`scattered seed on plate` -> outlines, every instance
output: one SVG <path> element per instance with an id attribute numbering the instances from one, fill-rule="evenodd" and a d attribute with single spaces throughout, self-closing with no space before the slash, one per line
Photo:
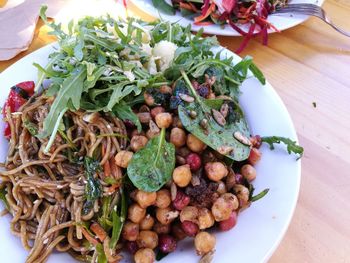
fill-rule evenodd
<path id="1" fill-rule="evenodd" d="M 229 107 L 227 103 L 226 103 L 222 104 L 222 105 L 220 109 L 220 112 L 224 118 L 226 118 L 229 110 Z"/>
<path id="2" fill-rule="evenodd" d="M 246 136 L 242 135 L 242 133 L 238 131 L 234 132 L 234 138 L 236 139 L 243 144 L 250 146 L 251 146 L 251 141 Z"/>
<path id="3" fill-rule="evenodd" d="M 192 111 L 191 110 L 189 114 L 192 119 L 193 119 L 197 117 L 197 112 L 193 110 Z"/>
<path id="4" fill-rule="evenodd" d="M 208 127 L 208 120 L 207 119 L 203 119 L 200 121 L 200 125 L 203 129 L 207 129 Z"/>
<path id="5" fill-rule="evenodd" d="M 194 98 L 186 94 L 180 93 L 179 92 L 179 96 L 183 101 L 191 103 L 192 102 L 194 102 Z"/>
<path id="6" fill-rule="evenodd" d="M 226 121 L 223 115 L 218 111 L 214 109 L 212 109 L 212 114 L 215 120 L 219 125 L 224 126 L 226 123 Z"/>
<path id="7" fill-rule="evenodd" d="M 218 149 L 218 152 L 223 155 L 227 155 L 231 154 L 234 150 L 235 149 L 231 146 L 223 145 L 224 146 L 220 146 Z"/>

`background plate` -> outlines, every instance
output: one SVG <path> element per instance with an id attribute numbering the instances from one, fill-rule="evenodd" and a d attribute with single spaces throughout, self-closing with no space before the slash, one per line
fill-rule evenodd
<path id="1" fill-rule="evenodd" d="M 136 6 L 143 11 L 148 14 L 157 18 L 160 18 L 166 21 L 175 22 L 183 26 L 187 26 L 188 24 L 192 24 L 192 31 L 197 31 L 203 26 L 197 26 L 193 24 L 193 20 L 183 17 L 178 10 L 175 15 L 167 15 L 158 11 L 153 5 L 151 0 L 129 0 Z M 275 27 L 281 31 L 295 26 L 305 21 L 309 16 L 304 15 L 288 14 L 277 15 L 269 16 L 267 20 L 272 23 Z M 218 25 L 211 25 L 207 26 L 204 26 L 204 33 L 216 35 L 233 36 L 241 36 L 238 32 L 233 29 L 228 25 L 225 25 L 223 29 Z M 309 3 L 316 4 L 321 6 L 324 0 L 290 0 L 290 3 Z M 240 26 L 246 33 L 249 29 L 248 25 L 242 25 Z M 269 29 L 269 33 L 276 32 Z"/>
<path id="2" fill-rule="evenodd" d="M 263 153 L 262 161 L 256 166 L 258 175 L 254 183 L 257 193 L 266 188 L 270 188 L 270 192 L 262 199 L 252 204 L 250 208 L 239 214 L 237 226 L 229 232 L 216 233 L 217 240 L 216 251 L 213 262 L 224 263 L 238 262 L 243 263 L 253 263 L 266 262 L 278 245 L 289 225 L 297 200 L 300 182 L 300 161 L 296 161 L 295 155 L 289 155 L 277 146 L 275 151 L 271 151 L 264 144 L 261 149 Z M 248 78 L 243 84 L 240 102 L 245 113 L 253 134 L 286 136 L 297 141 L 296 133 L 289 115 L 283 103 L 269 83 L 263 86 L 254 78 Z M 0 105 L 3 105 L 11 86 L 22 81 L 37 79 L 37 69 L 32 65 L 33 61 L 45 66 L 49 53 L 53 51 L 53 46 L 46 46 L 23 58 L 0 74 L 1 95 L 0 100 Z M 11 216 L 7 215 L 0 218 L 0 248 L 1 262 L 24 263 L 28 252 L 22 247 L 20 239 L 12 235 L 9 226 Z M 162 262 L 169 263 L 198 262 L 198 258 L 195 254 L 192 240 L 188 239 L 181 242 L 176 252 L 166 257 Z M 4 124 L 0 123 L 0 161 L 4 161 L 7 153 L 7 140 L 2 136 Z M 65 262 L 76 262 L 68 254 L 56 253 L 49 258 L 48 263 Z M 226 55 L 233 56 L 236 63 L 241 59 L 226 49 Z M 126 258 L 125 262 L 132 262 Z M 1 203 L 0 208 L 4 208 Z"/>

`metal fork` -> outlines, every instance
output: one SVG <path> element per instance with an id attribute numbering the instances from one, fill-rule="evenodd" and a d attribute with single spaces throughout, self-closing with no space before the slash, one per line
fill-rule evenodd
<path id="1" fill-rule="evenodd" d="M 271 14 L 276 14 L 291 13 L 309 15 L 317 17 L 321 19 L 340 33 L 346 36 L 350 37 L 350 32 L 348 32 L 338 27 L 332 23 L 332 22 L 327 16 L 324 10 L 319 6 L 314 4 L 302 3 L 300 4 L 290 4 L 286 6 L 275 9 L 277 10 Z"/>

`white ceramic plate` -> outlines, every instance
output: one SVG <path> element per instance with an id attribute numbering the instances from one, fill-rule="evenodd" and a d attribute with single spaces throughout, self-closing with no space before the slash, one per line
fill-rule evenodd
<path id="1" fill-rule="evenodd" d="M 192 25 L 192 31 L 198 31 L 202 26 L 197 26 L 193 24 L 193 20 L 183 17 L 178 10 L 175 15 L 169 15 L 159 12 L 153 5 L 151 0 L 130 0 L 133 4 L 146 13 L 152 16 L 163 19 L 163 20 L 178 23 L 183 26 Z M 268 21 L 274 25 L 277 29 L 281 31 L 295 26 L 305 21 L 309 16 L 305 15 L 287 14 L 282 14 L 278 15 L 273 15 L 268 17 Z M 218 25 L 203 26 L 204 32 L 204 33 L 216 35 L 233 36 L 241 36 L 238 32 L 233 29 L 228 25 L 225 25 L 223 29 Z M 309 3 L 316 4 L 321 6 L 324 0 L 290 0 L 290 3 Z M 246 33 L 249 29 L 247 24 L 240 26 Z M 273 33 L 273 30 L 269 30 L 269 33 Z"/>
<path id="2" fill-rule="evenodd" d="M 300 181 L 300 161 L 296 161 L 296 157 L 288 154 L 279 147 L 274 151 L 270 151 L 266 145 L 262 147 L 263 156 L 261 161 L 257 166 L 258 178 L 253 182 L 257 193 L 266 188 L 270 188 L 269 194 L 262 199 L 252 204 L 250 208 L 239 214 L 238 223 L 235 228 L 228 232 L 216 233 L 217 241 L 214 263 L 230 263 L 234 262 L 245 263 L 253 263 L 266 262 L 276 248 L 283 236 L 290 222 L 297 200 Z M 241 104 L 246 115 L 253 134 L 286 136 L 298 140 L 290 117 L 283 103 L 269 83 L 263 86 L 254 78 L 249 78 L 243 85 L 242 89 Z M 31 63 L 36 62 L 42 65 L 46 64 L 48 55 L 52 50 L 52 46 L 46 46 L 20 60 L 0 74 L 1 95 L 0 100 L 0 106 L 4 103 L 10 88 L 18 82 L 37 79 L 37 70 Z M 12 235 L 9 228 L 11 217 L 7 216 L 0 218 L 0 262 L 23 263 L 28 253 L 23 248 L 19 238 Z M 181 242 L 176 252 L 169 255 L 161 261 L 168 263 L 198 262 L 198 258 L 195 254 L 191 238 Z M 7 142 L 3 135 L 3 122 L 0 126 L 0 160 L 4 162 L 7 152 Z M 75 262 L 68 254 L 56 253 L 49 258 L 49 262 Z M 230 56 L 234 56 L 235 62 L 241 59 L 229 51 L 226 52 Z"/>

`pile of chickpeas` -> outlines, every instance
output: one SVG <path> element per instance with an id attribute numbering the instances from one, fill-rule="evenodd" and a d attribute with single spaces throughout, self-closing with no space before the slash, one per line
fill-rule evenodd
<path id="1" fill-rule="evenodd" d="M 184 129 L 175 111 L 166 112 L 165 108 L 155 104 L 153 99 L 145 95 L 146 104 L 139 107 L 137 114 L 144 128 L 142 132 L 138 132 L 132 124 L 126 123 L 131 140 L 129 148 L 118 153 L 115 157 L 116 164 L 123 168 L 127 167 L 134 153 L 143 148 L 149 140 L 160 133 L 160 129 L 166 128 L 166 140 L 176 146 L 176 166 L 172 175 L 172 180 L 157 192 L 146 192 L 136 189 L 130 193 L 131 203 L 128 208 L 128 215 L 122 231 L 122 236 L 126 249 L 133 254 L 136 263 L 150 263 L 155 261 L 155 250 L 164 253 L 170 253 L 176 250 L 177 242 L 187 237 L 193 238 L 197 255 L 204 256 L 214 251 L 216 243 L 216 237 L 206 230 L 217 226 L 221 231 L 228 231 L 236 225 L 238 212 L 250 205 L 249 197 L 250 193 L 247 184 L 253 181 L 256 177 L 256 171 L 253 165 L 260 160 L 261 154 L 259 149 L 262 140 L 257 136 L 249 138 L 253 146 L 248 160 L 242 163 L 236 164 L 234 168 L 228 166 L 221 155 L 207 147 L 204 143 Z M 190 195 L 186 194 L 187 188 L 200 184 L 201 180 L 214 184 L 216 188 L 209 201 L 210 206 L 194 202 Z M 166 86 L 160 89 L 164 92 L 171 92 L 171 88 Z"/>

